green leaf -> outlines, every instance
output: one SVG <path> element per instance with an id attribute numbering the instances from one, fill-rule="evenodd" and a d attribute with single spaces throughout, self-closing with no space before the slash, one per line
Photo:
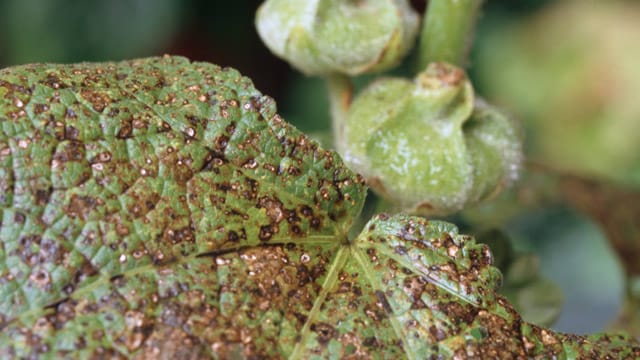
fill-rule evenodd
<path id="1" fill-rule="evenodd" d="M 297 329 L 326 275 L 326 271 L 363 202 L 365 190 L 361 179 L 344 167 L 336 154 L 323 150 L 276 115 L 274 100 L 257 92 L 250 81 L 233 70 L 202 63 L 189 64 L 186 59 L 166 57 L 118 63 L 61 65 L 29 65 L 0 71 L 1 124 L 0 149 L 1 174 L 0 318 L 2 353 L 17 356 L 75 351 L 97 354 L 104 350 L 129 355 L 159 349 L 177 352 L 182 341 L 193 341 L 194 351 L 232 351 L 240 340 L 255 339 L 255 351 L 264 351 Z M 279 306 L 288 296 L 296 299 L 286 313 Z M 278 267 L 261 272 L 260 267 L 269 265 L 269 261 L 277 261 Z M 281 328 L 285 317 L 290 318 L 292 329 Z M 306 267 L 298 262 L 310 255 L 314 258 Z M 279 276 L 285 277 L 281 284 L 271 282 Z M 288 265 L 279 261 L 286 257 L 293 259 Z"/>
<path id="2" fill-rule="evenodd" d="M 506 300 L 495 293 L 501 275 L 492 265 L 488 248 L 461 234 L 450 224 L 413 217 L 380 215 L 369 222 L 360 236 L 350 241 L 346 234 L 362 207 L 366 189 L 361 178 L 345 167 L 337 154 L 323 149 L 277 116 L 273 100 L 256 91 L 250 81 L 231 69 L 166 56 L 118 63 L 62 65 L 39 64 L 0 70 L 0 318 L 0 356 L 14 358 L 94 357 L 185 358 L 386 358 L 550 356 L 640 356 L 639 346 L 625 337 L 583 337 L 562 335 L 524 323 Z"/>

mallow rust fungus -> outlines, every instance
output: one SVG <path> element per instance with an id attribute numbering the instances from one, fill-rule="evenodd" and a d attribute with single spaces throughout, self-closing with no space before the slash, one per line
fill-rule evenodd
<path id="1" fill-rule="evenodd" d="M 617 336 L 580 337 L 555 333 L 523 322 L 506 300 L 495 293 L 501 281 L 487 248 L 458 233 L 453 225 L 414 217 L 381 215 L 370 221 L 357 239 L 347 239 L 348 229 L 362 207 L 366 189 L 361 178 L 346 168 L 337 154 L 324 150 L 277 115 L 273 100 L 255 90 L 251 82 L 232 69 L 170 56 L 113 63 L 86 63 L 71 65 L 34 64 L 0 70 L 0 358 L 257 358 L 282 359 L 331 358 L 598 358 L 640 357 L 640 347 L 630 339 Z"/>

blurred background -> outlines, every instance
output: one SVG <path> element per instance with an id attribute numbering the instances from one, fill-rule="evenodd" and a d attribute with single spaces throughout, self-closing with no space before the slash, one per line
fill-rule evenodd
<path id="1" fill-rule="evenodd" d="M 479 236 L 497 231 L 508 240 L 492 246 L 495 252 L 528 254 L 503 263 L 507 293 L 529 320 L 569 332 L 588 333 L 609 328 L 617 315 L 616 329 L 625 327 L 618 314 L 625 298 L 625 275 L 634 275 L 640 259 L 638 223 L 640 216 L 635 200 L 640 182 L 640 71 L 640 1 L 491 0 L 486 1 L 470 54 L 469 71 L 479 94 L 519 119 L 526 135 L 526 153 L 534 167 L 556 175 L 546 178 L 535 171 L 525 173 L 521 186 L 489 205 L 469 210 L 453 219 L 466 230 Z M 0 0 L 0 68 L 34 62 L 54 62 L 105 61 L 165 54 L 176 54 L 236 68 L 252 79 L 259 90 L 275 98 L 284 117 L 304 131 L 322 136 L 329 127 L 328 103 L 322 79 L 306 78 L 275 57 L 263 46 L 253 26 L 253 16 L 261 1 L 147 0 Z M 395 74 L 412 75 L 412 54 Z M 427 0 L 414 0 L 412 5 L 421 12 L 425 9 Z M 372 77 L 362 77 L 355 83 L 364 84 Z"/>

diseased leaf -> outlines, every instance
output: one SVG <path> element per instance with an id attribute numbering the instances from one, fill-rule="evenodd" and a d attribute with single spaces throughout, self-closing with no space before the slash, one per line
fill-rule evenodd
<path id="1" fill-rule="evenodd" d="M 279 350 L 273 345 L 282 340 L 285 349 L 294 339 L 332 261 L 362 203 L 366 192 L 361 179 L 344 167 L 336 154 L 323 150 L 276 115 L 273 100 L 257 92 L 250 81 L 231 69 L 169 57 L 119 63 L 60 65 L 29 65 L 0 71 L 1 124 L 0 141 L 0 206 L 2 213 L 0 260 L 0 341 L 4 355 L 23 356 L 81 351 L 85 355 L 106 353 L 152 355 L 152 351 L 229 354 L 247 343 L 244 355 Z"/>
<path id="2" fill-rule="evenodd" d="M 361 210 L 366 189 L 361 178 L 345 167 L 337 154 L 323 149 L 277 116 L 274 101 L 256 91 L 250 81 L 233 70 L 173 57 L 162 57 L 115 63 L 64 65 L 28 65 L 0 71 L 0 357 L 257 358 L 390 358 L 469 357 L 640 356 L 640 347 L 625 337 L 581 337 L 558 334 L 524 323 L 506 300 L 495 293 L 502 277 L 492 266 L 488 248 L 459 233 L 453 225 L 414 217 L 381 215 L 370 221 L 356 240 L 347 239 L 351 223 Z"/>
<path id="3" fill-rule="evenodd" d="M 586 337 L 558 333 L 524 322 L 508 301 L 496 292 L 502 280 L 499 271 L 491 266 L 492 257 L 487 245 L 476 244 L 472 237 L 458 234 L 455 226 L 447 223 L 406 216 L 379 216 L 372 220 L 363 233 L 356 241 L 355 257 L 361 259 L 363 272 L 370 278 L 370 283 L 377 287 L 388 305 L 387 310 L 409 358 L 491 358 L 505 359 L 516 358 L 603 358 L 608 355 L 614 358 L 640 357 L 640 348 L 630 337 L 601 335 Z"/>

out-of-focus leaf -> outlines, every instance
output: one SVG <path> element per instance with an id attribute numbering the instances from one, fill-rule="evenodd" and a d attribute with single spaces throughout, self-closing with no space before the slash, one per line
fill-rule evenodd
<path id="1" fill-rule="evenodd" d="M 565 300 L 565 304 L 558 320 L 554 324 L 554 329 L 564 331 L 586 333 L 604 330 L 617 313 L 621 304 L 624 288 L 624 273 L 614 251 L 610 246 L 604 233 L 592 220 L 569 207 L 556 205 L 544 207 L 537 210 L 525 212 L 510 222 L 507 226 L 508 232 L 526 244 L 531 251 L 539 255 L 540 263 L 540 274 L 552 280 L 562 288 Z"/>
<path id="2" fill-rule="evenodd" d="M 466 220 L 477 225 L 499 227 L 522 213 L 554 204 L 565 203 L 589 216 L 601 226 L 623 263 L 628 274 L 640 275 L 640 213 L 640 188 L 620 185 L 608 181 L 593 179 L 564 172 L 539 164 L 531 164 L 517 187 L 507 193 L 492 203 L 467 210 L 463 214 Z"/>
<path id="3" fill-rule="evenodd" d="M 579 177 L 562 173 L 545 166 L 530 164 L 517 186 L 493 202 L 464 212 L 463 220 L 474 228 L 501 227 L 513 241 L 516 252 L 532 252 L 538 255 L 541 261 L 540 275 L 553 281 L 561 287 L 566 302 L 554 327 L 559 330 L 583 333 L 599 331 L 607 326 L 621 305 L 624 285 L 624 274 L 614 247 L 609 245 L 608 235 L 596 220 L 580 213 L 567 197 L 579 188 L 567 189 L 569 179 L 588 181 Z M 612 203 L 602 206 L 601 211 L 616 213 L 616 206 L 624 207 L 627 200 L 620 198 L 616 205 Z M 583 195 L 586 202 L 592 201 L 590 193 L 586 191 Z M 615 189 L 612 185 L 600 181 L 600 187 Z M 508 295 L 509 280 L 505 280 L 503 292 Z M 515 299 L 509 295 L 518 310 L 524 312 Z M 585 313 L 593 314 L 586 318 Z"/>
<path id="4" fill-rule="evenodd" d="M 640 191 L 574 176 L 563 176 L 560 186 L 568 202 L 594 219 L 604 230 L 610 243 L 619 257 L 626 272 L 628 290 L 621 310 L 611 328 L 624 330 L 640 339 L 640 292 L 637 288 L 638 278 L 640 278 Z"/>
<path id="5" fill-rule="evenodd" d="M 511 301 L 524 319 L 529 322 L 544 326 L 552 325 L 558 318 L 561 312 L 564 299 L 562 292 L 556 283 L 541 276 L 539 276 L 525 285 L 517 288 L 512 297 L 507 294 L 507 298 Z"/>
<path id="6" fill-rule="evenodd" d="M 503 232 L 497 229 L 492 229 L 479 234 L 478 241 L 489 245 L 494 256 L 494 264 L 504 273 L 504 282 L 499 292 L 509 299 L 525 321 L 544 326 L 551 326 L 561 313 L 563 302 L 562 290 L 552 281 L 540 273 L 540 260 L 537 255 L 530 253 L 516 253 L 513 248 L 511 239 Z"/>
<path id="7" fill-rule="evenodd" d="M 539 260 L 538 256 L 530 254 L 524 254 L 515 258 L 505 272 L 505 280 L 503 288 L 501 291 L 514 305 L 524 319 L 529 322 L 544 326 L 552 325 L 557 319 L 561 312 L 564 298 L 561 290 L 556 283 L 548 279 L 539 272 Z"/>
<path id="8" fill-rule="evenodd" d="M 496 228 L 492 228 L 479 234 L 477 238 L 479 242 L 487 244 L 491 250 L 493 255 L 493 264 L 504 273 L 515 256 L 511 240 L 505 233 Z"/>
<path id="9" fill-rule="evenodd" d="M 0 211 L 0 356 L 15 358 L 27 357 L 308 358 L 551 357 L 640 357 L 640 345 L 625 337 L 599 335 L 588 337 L 559 334 L 524 322 L 497 290 L 501 275 L 492 265 L 488 248 L 459 233 L 453 225 L 414 217 L 380 215 L 369 222 L 354 241 L 347 237 L 350 225 L 361 209 L 366 191 L 362 179 L 346 168 L 335 153 L 326 151 L 277 116 L 273 100 L 257 92 L 249 81 L 234 70 L 168 56 L 117 63 L 62 65 L 32 65 L 0 70 Z"/>
<path id="10" fill-rule="evenodd" d="M 610 328 L 616 331 L 624 331 L 632 335 L 637 339 L 640 339 L 640 277 L 634 276 L 627 279 L 627 292 L 624 304 L 618 316 L 611 325 Z"/>
<path id="11" fill-rule="evenodd" d="M 560 188 L 568 202 L 591 217 L 600 224 L 605 231 L 610 242 L 621 259 L 628 274 L 636 276 L 640 275 L 640 190 L 619 187 L 615 185 L 575 176 L 562 176 L 560 183 Z"/>

